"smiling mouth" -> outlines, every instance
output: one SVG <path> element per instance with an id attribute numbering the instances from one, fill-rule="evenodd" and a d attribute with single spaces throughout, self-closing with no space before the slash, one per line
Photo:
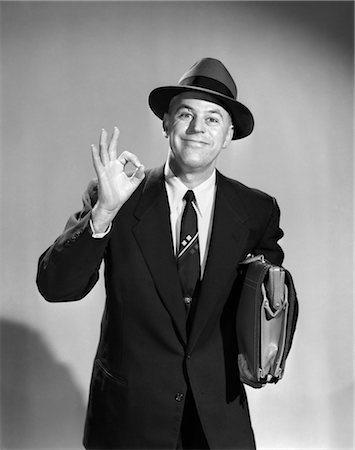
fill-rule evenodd
<path id="1" fill-rule="evenodd" d="M 185 139 L 187 138 L 181 140 L 184 140 L 182 141 L 194 143 L 196 144 L 200 144 L 207 145 L 208 143 L 204 141 L 191 139 Z"/>

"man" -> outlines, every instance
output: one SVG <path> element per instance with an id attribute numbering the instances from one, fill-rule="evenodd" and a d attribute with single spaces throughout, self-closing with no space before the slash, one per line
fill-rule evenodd
<path id="1" fill-rule="evenodd" d="M 236 100 L 237 90 L 231 75 L 220 61 L 206 57 L 196 63 L 181 79 L 177 85 L 158 88 L 151 92 L 148 105 L 162 121 L 164 132 L 170 143 L 165 167 L 145 171 L 136 155 L 126 152 L 118 154 L 118 128 L 109 141 L 105 129 L 101 133 L 99 149 L 92 145 L 92 155 L 97 178 L 84 196 L 82 211 L 71 217 L 64 232 L 40 258 L 37 281 L 41 293 L 50 302 L 82 299 L 95 285 L 102 259 L 105 263 L 106 303 L 102 321 L 101 335 L 93 370 L 84 439 L 85 448 L 150 449 L 201 448 L 222 449 L 249 449 L 255 446 L 244 388 L 239 379 L 235 323 L 238 300 L 238 265 L 249 253 L 262 254 L 275 264 L 282 264 L 283 253 L 277 242 L 283 236 L 279 226 L 279 210 L 275 200 L 267 195 L 223 176 L 215 168 L 218 155 L 231 141 L 247 136 L 253 130 L 253 117 L 248 109 Z M 130 177 L 123 170 L 128 162 L 136 167 Z"/>

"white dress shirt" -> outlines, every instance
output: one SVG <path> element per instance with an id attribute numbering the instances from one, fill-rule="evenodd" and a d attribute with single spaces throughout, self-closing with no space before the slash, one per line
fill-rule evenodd
<path id="1" fill-rule="evenodd" d="M 207 258 L 212 226 L 216 188 L 216 170 L 212 175 L 205 181 L 193 189 L 196 201 L 193 205 L 197 214 L 199 239 L 200 256 L 201 278 L 203 275 Z M 170 220 L 174 249 L 176 255 L 179 249 L 180 229 L 182 216 L 186 202 L 183 198 L 189 188 L 182 183 L 179 178 L 174 175 L 167 162 L 164 169 L 166 188 L 170 210 Z"/>

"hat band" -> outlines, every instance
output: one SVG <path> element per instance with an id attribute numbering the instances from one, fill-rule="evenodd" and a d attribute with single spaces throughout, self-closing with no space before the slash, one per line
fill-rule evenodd
<path id="1" fill-rule="evenodd" d="M 180 81 L 178 85 L 188 86 L 192 86 L 196 87 L 203 88 L 222 94 L 231 98 L 235 99 L 231 91 L 222 83 L 214 79 L 208 77 L 200 76 L 191 76 L 193 77 L 188 77 Z"/>

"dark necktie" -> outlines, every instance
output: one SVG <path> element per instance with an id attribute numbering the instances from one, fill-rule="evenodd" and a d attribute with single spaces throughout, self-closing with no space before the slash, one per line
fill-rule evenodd
<path id="1" fill-rule="evenodd" d="M 179 275 L 184 297 L 185 304 L 189 307 L 192 300 L 195 289 L 200 277 L 200 264 L 199 245 L 197 221 L 197 215 L 192 203 L 196 199 L 192 190 L 188 190 L 184 197 L 186 203 L 181 222 L 180 242 L 179 251 L 177 257 L 177 262 Z"/>

